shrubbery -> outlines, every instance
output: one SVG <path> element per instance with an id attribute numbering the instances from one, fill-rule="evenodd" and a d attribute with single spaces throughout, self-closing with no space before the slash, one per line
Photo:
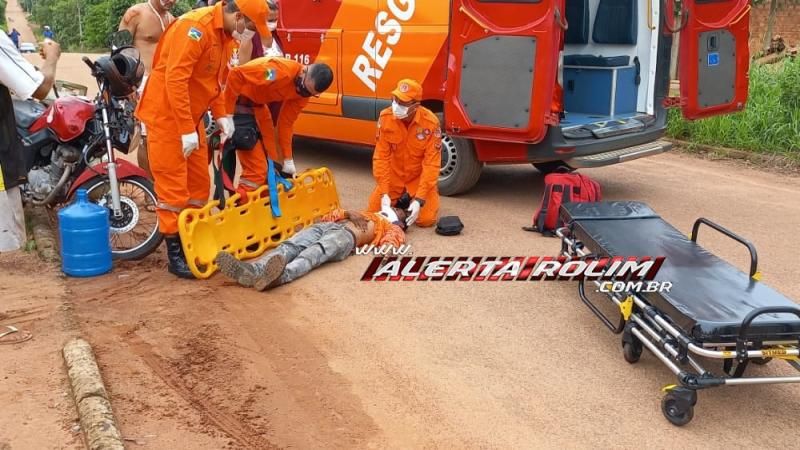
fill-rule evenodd
<path id="1" fill-rule="evenodd" d="M 22 6 L 26 11 L 31 12 L 33 21 L 41 26 L 48 25 L 53 29 L 57 40 L 66 51 L 104 50 L 106 45 L 106 36 L 117 29 L 124 12 L 132 5 L 142 0 L 22 0 Z M 195 0 L 178 0 L 172 11 L 176 17 L 191 9 Z M 81 29 L 83 36 L 81 40 Z"/>
<path id="2" fill-rule="evenodd" d="M 749 97 L 745 110 L 739 113 L 721 116 L 690 122 L 683 119 L 678 109 L 670 110 L 668 136 L 701 144 L 734 148 L 764 153 L 779 153 L 800 159 L 800 58 L 793 58 L 774 65 L 752 65 L 750 72 Z"/>
<path id="3" fill-rule="evenodd" d="M 6 11 L 7 1 L 5 0 L 0 0 L 0 28 L 7 31 L 6 28 L 7 24 L 6 23 Z"/>

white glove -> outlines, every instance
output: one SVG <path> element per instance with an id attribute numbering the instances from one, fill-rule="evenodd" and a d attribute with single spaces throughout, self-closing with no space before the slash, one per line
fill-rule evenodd
<path id="1" fill-rule="evenodd" d="M 235 129 L 232 114 L 224 117 L 217 119 L 217 124 L 221 131 L 221 142 L 225 142 L 233 136 Z"/>
<path id="2" fill-rule="evenodd" d="M 188 158 L 193 151 L 199 147 L 199 138 L 197 132 L 192 133 L 183 135 L 181 137 L 183 152 L 185 158 Z"/>
<path id="3" fill-rule="evenodd" d="M 391 200 L 388 194 L 383 194 L 382 198 L 381 199 L 381 210 L 383 211 L 388 209 L 391 210 Z"/>
<path id="4" fill-rule="evenodd" d="M 421 207 L 419 201 L 415 199 L 411 203 L 408 210 L 409 212 L 406 221 L 407 226 L 410 226 L 416 222 L 419 216 Z"/>
<path id="5" fill-rule="evenodd" d="M 282 166 L 284 172 L 292 175 L 296 175 L 296 168 L 293 159 L 285 159 Z"/>

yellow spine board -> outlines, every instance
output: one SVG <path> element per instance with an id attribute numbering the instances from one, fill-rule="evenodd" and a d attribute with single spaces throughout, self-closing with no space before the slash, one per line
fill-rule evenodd
<path id="1" fill-rule="evenodd" d="M 632 313 L 634 301 L 634 298 L 631 296 L 629 296 L 619 305 L 620 311 L 625 321 L 628 321 Z"/>
<path id="2" fill-rule="evenodd" d="M 325 167 L 304 171 L 294 180 L 292 189 L 286 192 L 279 183 L 278 193 L 281 217 L 272 217 L 268 186 L 263 186 L 248 194 L 249 201 L 244 205 L 236 206 L 240 194 L 234 195 L 226 201 L 226 208 L 218 212 L 216 200 L 199 209 L 190 208 L 182 211 L 179 217 L 179 232 L 188 264 L 193 274 L 200 279 L 209 278 L 217 269 L 214 259 L 219 251 L 226 251 L 241 260 L 258 257 L 267 250 L 276 246 L 324 215 L 339 207 L 339 198 L 332 172 Z"/>

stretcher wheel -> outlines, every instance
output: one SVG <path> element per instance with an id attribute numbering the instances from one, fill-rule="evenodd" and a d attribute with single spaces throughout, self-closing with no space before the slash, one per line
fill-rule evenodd
<path id="1" fill-rule="evenodd" d="M 633 364 L 639 361 L 643 350 L 642 343 L 638 339 L 634 339 L 633 342 L 623 342 L 623 354 L 624 358 L 628 363 Z"/>
<path id="2" fill-rule="evenodd" d="M 767 358 L 755 358 L 748 360 L 752 363 L 758 365 L 765 365 L 769 363 L 774 358 L 770 357 L 765 357 Z"/>
<path id="3" fill-rule="evenodd" d="M 693 406 L 689 405 L 685 400 L 680 398 L 674 393 L 670 392 L 663 397 L 661 404 L 662 413 L 669 422 L 677 426 L 682 426 L 688 424 L 693 418 Z"/>

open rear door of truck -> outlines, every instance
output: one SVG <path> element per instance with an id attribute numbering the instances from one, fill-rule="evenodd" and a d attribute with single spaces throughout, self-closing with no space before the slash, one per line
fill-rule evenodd
<path id="1" fill-rule="evenodd" d="M 551 112 L 551 107 L 558 65 L 560 38 L 567 25 L 563 17 L 563 0 L 451 0 L 450 54 L 445 99 L 445 125 L 448 133 L 471 138 L 534 143 L 543 140 L 548 124 L 556 124 L 557 120 Z"/>
<path id="2" fill-rule="evenodd" d="M 751 6 L 749 0 L 682 0 L 684 5 L 683 18 L 683 27 L 680 31 L 680 45 L 679 70 L 682 113 L 688 119 L 696 119 L 738 111 L 744 108 L 748 96 L 749 46 L 749 19 Z"/>

